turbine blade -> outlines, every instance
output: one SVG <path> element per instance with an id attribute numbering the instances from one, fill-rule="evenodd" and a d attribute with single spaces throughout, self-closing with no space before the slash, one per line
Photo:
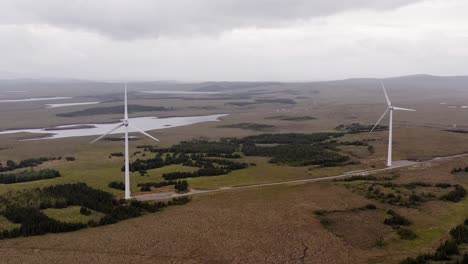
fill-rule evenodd
<path id="1" fill-rule="evenodd" d="M 142 130 L 134 126 L 129 124 L 129 126 L 141 133 L 146 136 L 158 142 L 159 142 L 159 139 L 158 139 L 154 137 Z"/>
<path id="2" fill-rule="evenodd" d="M 122 123 L 112 129 L 108 132 L 105 134 L 104 134 L 96 139 L 89 144 L 92 144 L 106 136 L 118 129 L 123 126 L 125 125 Z"/>
<path id="3" fill-rule="evenodd" d="M 382 88 L 384 92 L 385 96 L 388 106 L 391 106 L 391 102 L 388 96 L 387 92 L 385 88 L 385 86 L 382 80 L 381 82 L 380 80 Z"/>
<path id="4" fill-rule="evenodd" d="M 377 122 L 370 131 L 370 133 L 374 131 L 374 130 L 379 124 L 388 112 L 389 111 L 388 107 L 387 109 Z"/>
<path id="5" fill-rule="evenodd" d="M 128 120 L 128 109 L 127 105 L 128 107 L 127 100 L 127 84 L 125 81 L 125 88 L 124 103 L 124 119 L 127 120 Z"/>
<path id="6" fill-rule="evenodd" d="M 415 111 L 417 110 L 412 109 L 397 107 L 393 107 L 394 110 L 407 111 Z"/>

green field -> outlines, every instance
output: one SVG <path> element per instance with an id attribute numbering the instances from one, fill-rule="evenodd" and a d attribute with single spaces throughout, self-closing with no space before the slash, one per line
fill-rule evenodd
<path id="1" fill-rule="evenodd" d="M 81 223 L 85 224 L 92 220 L 98 222 L 105 214 L 92 210 L 90 215 L 84 215 L 80 213 L 80 206 L 72 206 L 64 208 L 59 209 L 51 208 L 43 210 L 41 211 L 49 217 L 58 221 L 69 223 Z"/>

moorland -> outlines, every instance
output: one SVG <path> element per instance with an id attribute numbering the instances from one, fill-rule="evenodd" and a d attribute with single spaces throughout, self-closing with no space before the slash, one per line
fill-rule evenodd
<path id="1" fill-rule="evenodd" d="M 27 140 L 38 136 L 25 133 L 0 135 L 0 252 L 7 263 L 39 262 L 160 263 L 457 263 L 468 260 L 468 228 L 465 221 L 468 217 L 468 200 L 465 196 L 468 185 L 467 102 L 468 77 L 442 77 L 418 75 L 385 79 L 390 97 L 397 106 L 415 108 L 417 113 L 396 113 L 394 132 L 394 161 L 407 161 L 407 165 L 386 169 L 387 131 L 386 121 L 373 133 L 368 132 L 385 108 L 385 100 L 377 79 L 355 79 L 326 82 L 292 83 L 264 82 L 209 82 L 205 83 L 137 82 L 128 84 L 130 118 L 154 116 L 160 118 L 227 114 L 214 121 L 147 131 L 162 141 L 158 144 L 132 133 L 130 144 L 132 201 L 123 201 L 123 143 L 119 134 L 111 135 L 106 140 L 90 145 L 94 137 L 73 137 L 38 140 Z M 121 83 L 74 81 L 9 80 L 0 82 L 1 100 L 43 97 L 72 97 L 59 100 L 0 103 L 0 130 L 53 127 L 67 125 L 116 122 L 122 118 L 123 87 Z M 97 104 L 47 108 L 47 103 L 101 102 Z M 298 181 L 320 179 L 340 175 L 344 177 L 314 182 Z M 178 93 L 148 93 L 144 91 L 178 91 Z M 149 195 L 162 198 L 150 200 L 138 198 Z M 16 89 L 28 93 L 7 93 Z M 177 194 L 177 198 L 167 198 L 166 194 Z"/>

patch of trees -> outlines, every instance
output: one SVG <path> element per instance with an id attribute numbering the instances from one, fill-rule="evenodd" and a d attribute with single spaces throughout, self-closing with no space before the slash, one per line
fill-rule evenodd
<path id="1" fill-rule="evenodd" d="M 339 131 L 343 131 L 350 134 L 355 134 L 359 133 L 368 132 L 372 129 L 373 125 L 363 125 L 359 123 L 353 123 L 349 125 L 346 125 L 342 124 L 336 127 L 335 129 Z M 381 125 L 377 125 L 374 130 L 375 131 L 383 131 L 388 130 L 388 127 L 386 126 Z"/>
<path id="2" fill-rule="evenodd" d="M 241 142 L 239 143 L 250 144 L 302 144 L 300 145 L 307 144 L 313 144 L 321 142 L 334 138 L 342 137 L 345 134 L 341 133 L 331 133 L 323 132 L 321 133 L 303 134 L 295 133 L 273 134 L 265 134 L 245 137 L 239 140 Z"/>
<path id="3" fill-rule="evenodd" d="M 51 186 L 41 189 L 30 190 L 21 192 L 20 196 L 8 197 L 3 196 L 0 200 L 5 203 L 1 212 L 8 220 L 21 225 L 19 228 L 0 232 L 0 239 L 12 238 L 20 236 L 24 236 L 39 235 L 49 233 L 69 232 L 90 226 L 91 227 L 102 225 L 111 224 L 130 218 L 139 216 L 145 213 L 150 213 L 158 211 L 164 207 L 184 204 L 190 201 L 190 197 L 185 197 L 175 198 L 167 202 L 159 202 L 155 203 L 134 201 L 115 200 L 111 194 L 103 191 L 91 188 L 82 183 Z M 40 209 L 55 208 L 64 208 L 68 206 L 80 206 L 80 213 L 84 215 L 91 215 L 90 209 L 101 212 L 106 215 L 97 222 L 91 220 L 86 224 L 67 223 L 58 221 L 50 218 L 41 212 Z M 39 204 L 29 203 L 30 199 L 38 199 L 40 200 Z M 12 201 L 7 199 L 15 199 Z"/>
<path id="4" fill-rule="evenodd" d="M 125 190 L 125 184 L 122 182 L 113 181 L 108 184 L 108 187 L 119 190 Z"/>
<path id="5" fill-rule="evenodd" d="M 193 172 L 176 172 L 166 173 L 162 175 L 163 178 L 168 181 L 173 180 L 185 178 L 193 178 L 207 176 L 219 176 L 227 174 L 230 172 L 229 170 L 220 168 L 202 168 L 197 171 Z"/>
<path id="6" fill-rule="evenodd" d="M 211 152 L 212 153 L 206 153 L 205 156 L 206 157 L 225 158 L 223 159 L 240 159 L 241 157 L 241 155 L 236 153 L 228 154 L 219 153 L 215 153 Z"/>
<path id="7" fill-rule="evenodd" d="M 190 158 L 189 156 L 183 153 L 176 155 L 178 154 L 172 154 L 168 153 L 165 158 L 166 159 L 163 159 L 161 154 L 157 155 L 153 158 L 147 159 L 138 159 L 131 163 L 130 164 L 130 171 L 134 172 L 137 171 L 146 171 L 150 169 L 162 168 L 162 167 L 171 165 L 176 164 L 182 164 L 189 160 Z M 122 171 L 124 171 L 124 167 L 122 167 Z"/>
<path id="8" fill-rule="evenodd" d="M 69 156 L 65 157 L 65 160 L 68 161 L 75 161 L 76 159 L 76 158 L 72 156 Z"/>
<path id="9" fill-rule="evenodd" d="M 193 166 L 201 168 L 197 171 L 191 172 L 176 172 L 166 173 L 161 176 L 166 180 L 175 180 L 185 178 L 193 178 L 207 176 L 218 176 L 227 174 L 232 171 L 248 168 L 250 164 L 237 162 L 221 159 L 208 159 L 200 157 L 194 160 L 184 163 L 185 166 Z"/>
<path id="10" fill-rule="evenodd" d="M 98 115 L 115 114 L 119 114 L 123 112 L 123 106 L 113 106 L 109 107 L 96 107 L 72 112 L 64 113 L 58 113 L 57 116 L 62 117 L 72 117 L 89 116 Z M 156 111 L 171 111 L 174 109 L 172 108 L 161 107 L 155 106 L 133 105 L 128 105 L 128 109 L 129 113 L 147 112 Z"/>
<path id="11" fill-rule="evenodd" d="M 81 206 L 105 213 L 110 213 L 117 204 L 110 193 L 92 188 L 83 183 L 78 183 L 74 184 L 67 184 L 51 186 L 40 189 L 40 192 L 45 196 L 49 198 L 44 201 L 40 204 L 41 209 L 52 208 L 61 208 L 69 206 Z M 60 203 L 57 205 L 56 201 L 64 201 L 65 204 Z"/>
<path id="12" fill-rule="evenodd" d="M 231 154 L 239 150 L 239 146 L 228 141 L 224 141 L 218 142 L 214 141 L 198 140 L 191 141 L 184 141 L 176 145 L 172 146 L 169 150 L 169 152 L 180 153 L 202 153 Z"/>
<path id="13" fill-rule="evenodd" d="M 339 145 L 350 146 L 369 146 L 369 144 L 363 141 L 356 140 L 354 141 L 343 141 L 339 142 Z"/>
<path id="14" fill-rule="evenodd" d="M 61 176 L 59 171 L 58 171 L 54 169 L 42 169 L 44 170 L 34 171 L 24 171 L 16 173 L 14 173 L 0 174 L 0 184 L 11 184 L 23 182 L 27 182 L 40 180 L 56 178 Z"/>
<path id="15" fill-rule="evenodd" d="M 439 246 L 434 253 L 430 254 L 426 253 L 418 255 L 416 258 L 408 258 L 399 263 L 403 264 L 427 264 L 437 262 L 448 263 L 446 262 L 452 260 L 457 257 L 460 253 L 459 246 L 468 243 L 468 219 L 462 224 L 457 226 L 450 231 L 450 238 Z M 461 262 L 457 261 L 450 263 L 467 263 L 468 259 L 468 255 L 466 253 L 462 256 L 458 258 L 462 261 Z"/>
<path id="16" fill-rule="evenodd" d="M 4 164 L 0 162 L 0 172 L 5 172 L 23 168 L 35 167 L 44 163 L 44 162 L 56 160 L 60 160 L 62 158 L 60 157 L 42 157 L 38 158 L 33 158 L 19 161 L 18 163 L 12 160 L 7 160 L 5 164 Z"/>
<path id="17" fill-rule="evenodd" d="M 147 145 L 141 145 L 137 148 L 157 154 L 153 158 L 136 160 L 129 165 L 132 172 L 139 171 L 142 176 L 149 170 L 175 164 L 200 168 L 198 172 L 188 173 L 184 172 L 168 174 L 166 180 L 171 180 L 189 177 L 211 176 L 222 175 L 234 170 L 246 168 L 248 165 L 241 163 L 233 163 L 225 160 L 242 158 L 241 152 L 247 156 L 255 156 L 270 157 L 272 163 L 283 164 L 294 166 L 306 166 L 310 165 L 331 166 L 350 164 L 349 156 L 341 155 L 335 146 L 344 145 L 369 146 L 365 141 L 352 141 L 338 142 L 333 139 L 343 136 L 343 133 L 320 133 L 306 134 L 289 133 L 285 134 L 265 134 L 245 137 L 241 139 L 225 138 L 218 141 L 197 140 L 185 141 L 165 149 Z M 260 146 L 255 144 L 279 144 L 275 146 Z M 210 157 L 220 159 L 206 159 Z"/>
<path id="18" fill-rule="evenodd" d="M 110 156 L 115 157 L 123 157 L 124 155 L 124 153 L 120 152 L 113 152 L 115 153 L 111 153 Z"/>
<path id="19" fill-rule="evenodd" d="M 266 124 L 250 123 L 237 123 L 239 124 L 234 124 L 218 126 L 218 127 L 223 128 L 237 128 L 246 130 L 259 131 L 270 131 L 274 129 L 275 127 L 276 126 Z"/>
<path id="20" fill-rule="evenodd" d="M 74 231 L 86 227 L 86 224 L 76 223 L 66 223 L 55 220 L 48 217 L 44 214 L 38 209 L 29 207 L 25 207 L 21 208 L 7 208 L 3 214 L 6 218 L 14 223 L 22 224 L 19 230 L 21 236 L 25 236 L 40 235 L 48 233 L 56 233 Z"/>
<path id="21" fill-rule="evenodd" d="M 144 160 L 139 158 L 130 164 L 130 171 L 135 171 L 146 172 L 146 170 L 158 168 L 174 164 L 181 164 L 185 166 L 196 167 L 201 168 L 197 171 L 193 172 L 179 172 L 167 173 L 163 175 L 165 180 L 174 180 L 182 178 L 189 178 L 205 176 L 214 176 L 223 175 L 229 173 L 230 171 L 248 168 L 249 164 L 223 159 L 216 159 L 205 158 L 206 154 L 193 153 L 189 154 L 183 153 L 166 153 L 164 160 L 162 154 L 158 152 L 154 158 Z M 122 166 L 122 171 L 125 169 Z M 213 153 L 219 153 L 218 151 Z M 189 148 L 184 149 L 188 150 Z"/>
<path id="22" fill-rule="evenodd" d="M 138 184 L 138 187 L 140 187 L 140 191 L 144 192 L 148 192 L 151 191 L 151 188 L 159 188 L 167 186 L 171 186 L 173 185 L 176 190 L 176 191 L 183 192 L 187 190 L 188 188 L 188 182 L 186 181 L 175 181 L 169 180 L 171 181 L 155 182 L 150 182 L 142 183 Z"/>
<path id="23" fill-rule="evenodd" d="M 311 145 L 301 145 L 297 144 L 285 145 L 279 145 L 271 147 L 262 147 L 251 144 L 244 144 L 242 150 L 245 155 L 250 156 L 254 156 L 271 157 L 270 163 L 284 164 L 293 166 L 297 166 L 320 165 L 326 167 L 339 165 L 349 160 L 350 158 L 341 154 Z"/>
<path id="24" fill-rule="evenodd" d="M 174 186 L 175 190 L 180 193 L 183 193 L 188 191 L 188 189 L 189 185 L 187 181 L 183 180 L 185 181 L 178 181 Z"/>

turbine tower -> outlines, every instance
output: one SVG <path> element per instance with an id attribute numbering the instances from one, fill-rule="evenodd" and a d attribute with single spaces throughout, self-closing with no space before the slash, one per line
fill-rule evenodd
<path id="1" fill-rule="evenodd" d="M 390 112 L 389 123 L 389 134 L 388 151 L 387 166 L 390 167 L 392 166 L 392 152 L 393 122 L 393 112 L 394 110 L 401 111 L 416 111 L 416 110 L 398 107 L 393 106 L 389 98 L 383 82 L 384 81 L 380 81 L 387 103 L 387 108 L 385 112 L 384 113 L 373 127 L 370 132 L 373 132 L 374 130 L 386 115 L 389 111 Z"/>
<path id="2" fill-rule="evenodd" d="M 121 123 L 120 123 L 115 127 L 108 132 L 99 137 L 90 143 L 92 144 L 110 134 L 122 127 L 124 127 L 125 139 L 125 199 L 127 200 L 131 199 L 130 183 L 129 160 L 129 153 L 128 130 L 129 125 L 131 128 L 156 141 L 159 142 L 158 139 L 150 135 L 144 131 L 130 124 L 128 117 L 127 100 L 127 86 L 125 82 L 124 108 L 124 118 Z"/>

